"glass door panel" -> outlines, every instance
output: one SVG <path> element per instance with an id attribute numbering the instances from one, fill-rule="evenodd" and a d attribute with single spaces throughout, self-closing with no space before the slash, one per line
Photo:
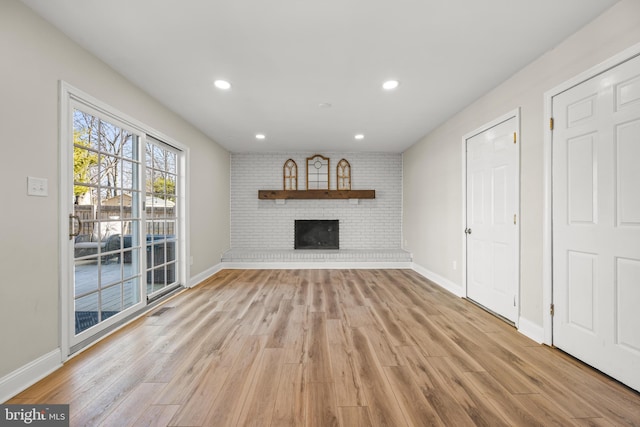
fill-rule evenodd
<path id="1" fill-rule="evenodd" d="M 147 136 L 146 153 L 146 191 L 145 200 L 146 228 L 146 253 L 147 267 L 146 276 L 147 292 L 150 296 L 161 293 L 178 285 L 177 232 L 177 224 L 178 216 L 176 190 L 178 183 L 178 154 L 174 149 L 151 137 Z"/>
<path id="2" fill-rule="evenodd" d="M 80 232 L 73 242 L 74 250 L 74 335 L 73 344 L 100 330 L 99 325 L 106 320 L 141 302 L 140 236 L 143 219 L 141 215 L 142 192 L 140 186 L 139 136 L 114 123 L 80 109 L 73 109 L 74 198 L 73 212 L 81 221 Z"/>

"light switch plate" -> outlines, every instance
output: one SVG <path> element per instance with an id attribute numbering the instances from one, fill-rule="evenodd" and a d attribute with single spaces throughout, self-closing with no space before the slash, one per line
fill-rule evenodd
<path id="1" fill-rule="evenodd" d="M 37 196 L 44 197 L 48 196 L 48 180 L 45 178 L 27 177 L 28 190 L 27 194 L 31 196 Z"/>

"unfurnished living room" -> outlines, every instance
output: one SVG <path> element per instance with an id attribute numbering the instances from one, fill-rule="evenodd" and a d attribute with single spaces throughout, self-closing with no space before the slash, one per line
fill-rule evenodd
<path id="1" fill-rule="evenodd" d="M 0 287 L 0 425 L 67 426 L 640 426 L 640 0 L 440 1 L 326 0 L 318 3 L 297 1 L 3 0 L 0 4 L 1 142 L 7 151 L 1 172 L 5 187 L 0 256 L 5 277 Z"/>

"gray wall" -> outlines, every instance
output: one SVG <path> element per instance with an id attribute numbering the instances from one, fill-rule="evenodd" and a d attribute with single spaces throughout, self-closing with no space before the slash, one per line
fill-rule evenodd
<path id="1" fill-rule="evenodd" d="M 191 160 L 189 174 L 191 203 L 188 210 L 191 233 L 188 237 L 194 260 L 191 270 L 192 276 L 212 268 L 219 262 L 220 256 L 229 246 L 229 153 L 150 97 L 33 13 L 17 0 L 2 0 L 0 4 L 0 49 L 2 64 L 0 68 L 0 140 L 3 150 L 0 180 L 4 183 L 3 192 L 2 226 L 0 230 L 0 269 L 2 276 L 0 287 L 0 378 L 58 348 L 60 339 L 59 314 L 60 296 L 58 239 L 67 237 L 58 235 L 59 216 L 58 165 L 58 88 L 60 79 L 190 148 Z M 48 178 L 49 197 L 30 197 L 26 195 L 26 176 Z"/>
<path id="2" fill-rule="evenodd" d="M 541 328 L 543 316 L 542 297 L 543 180 L 543 140 L 548 118 L 543 117 L 543 97 L 545 92 L 640 41 L 640 2 L 636 0 L 623 0 L 586 26 L 440 126 L 404 153 L 404 207 L 403 211 L 405 248 L 413 253 L 415 263 L 461 287 L 463 283 L 461 265 L 463 248 L 461 235 L 463 228 L 462 205 L 462 136 L 503 115 L 521 106 L 521 317 Z M 458 268 L 453 270 L 453 261 L 457 262 Z"/>
<path id="3" fill-rule="evenodd" d="M 282 166 L 291 157 L 298 165 L 299 182 L 298 187 L 301 191 L 306 188 L 306 158 L 316 153 L 232 153 L 231 158 L 231 248 L 293 249 L 294 219 L 340 219 L 340 249 L 399 249 L 401 245 L 402 203 L 402 158 L 400 154 L 386 153 L 319 153 L 330 158 L 330 189 L 336 189 L 336 165 L 343 158 L 350 162 L 352 173 L 352 189 L 372 189 L 376 191 L 376 198 L 371 200 L 363 199 L 356 205 L 347 200 L 287 200 L 284 205 L 277 204 L 272 200 L 258 200 L 258 190 L 283 190 Z"/>

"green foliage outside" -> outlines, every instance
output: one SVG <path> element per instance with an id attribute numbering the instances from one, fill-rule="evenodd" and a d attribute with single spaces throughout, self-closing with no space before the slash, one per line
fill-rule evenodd
<path id="1" fill-rule="evenodd" d="M 90 171 L 93 166 L 97 165 L 98 159 L 98 155 L 95 153 L 81 147 L 90 147 L 90 142 L 82 139 L 81 135 L 87 132 L 78 131 L 74 131 L 73 137 L 74 139 L 74 181 L 81 183 L 88 183 L 90 179 Z M 76 199 L 85 194 L 89 188 L 85 186 L 74 185 L 74 194 Z"/>
<path id="2" fill-rule="evenodd" d="M 175 181 L 172 179 L 167 179 L 163 177 L 159 177 L 154 180 L 153 184 L 153 188 L 154 196 L 159 198 L 168 200 L 175 201 Z"/>

